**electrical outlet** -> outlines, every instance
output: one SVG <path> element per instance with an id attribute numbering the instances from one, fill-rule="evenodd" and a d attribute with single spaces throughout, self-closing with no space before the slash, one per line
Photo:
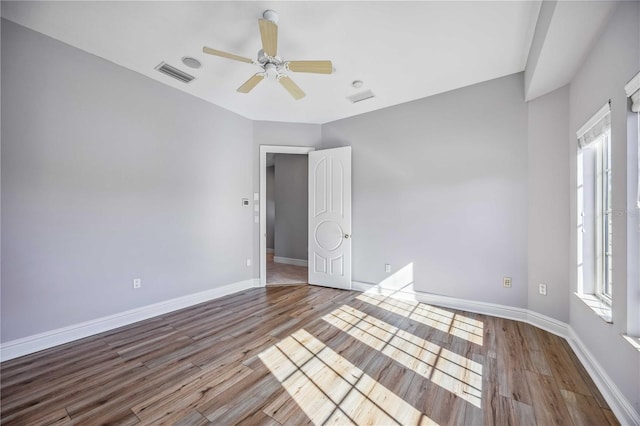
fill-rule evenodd
<path id="1" fill-rule="evenodd" d="M 139 278 L 135 278 L 137 279 L 133 279 L 133 287 L 134 289 L 138 289 L 141 288 L 141 279 Z"/>
<path id="2" fill-rule="evenodd" d="M 512 278 L 510 277 L 503 277 L 503 286 L 506 288 L 511 288 L 512 286 Z"/>
<path id="3" fill-rule="evenodd" d="M 390 264 L 385 264 L 385 271 L 386 273 L 390 273 L 391 272 L 391 268 Z"/>
<path id="4" fill-rule="evenodd" d="M 547 295 L 547 285 L 542 283 L 539 283 L 539 294 L 542 295 Z"/>

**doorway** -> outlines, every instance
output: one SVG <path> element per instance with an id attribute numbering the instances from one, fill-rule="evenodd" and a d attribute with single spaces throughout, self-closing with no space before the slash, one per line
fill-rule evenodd
<path id="1" fill-rule="evenodd" d="M 267 157 L 273 154 L 275 156 L 279 154 L 295 154 L 307 156 L 309 152 L 314 151 L 315 148 L 308 147 L 284 146 L 260 145 L 260 286 L 267 286 L 267 255 L 275 260 L 269 265 L 271 269 L 277 268 L 276 273 L 281 273 L 280 277 L 285 276 L 292 270 L 304 266 L 299 261 L 296 265 L 296 258 L 283 255 L 277 256 L 281 253 L 267 253 Z M 300 270 L 296 271 L 298 278 L 300 275 Z M 291 253 L 289 250 L 281 254 Z M 306 284 L 307 280 L 305 277 L 304 281 Z M 299 280 L 297 277 L 293 280 Z M 277 257 L 278 262 L 275 261 Z"/>
<path id="2" fill-rule="evenodd" d="M 308 156 L 300 154 L 267 153 L 266 192 L 266 217 L 267 227 L 266 231 L 267 249 L 266 285 L 278 285 L 307 284 L 308 277 Z"/>

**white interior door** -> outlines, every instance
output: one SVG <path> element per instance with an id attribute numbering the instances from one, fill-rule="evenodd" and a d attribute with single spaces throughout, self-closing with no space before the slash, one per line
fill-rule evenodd
<path id="1" fill-rule="evenodd" d="M 312 284 L 345 289 L 351 289 L 351 147 L 338 148 L 309 152 L 309 213 L 308 240 L 309 244 L 308 259 L 308 282 Z"/>

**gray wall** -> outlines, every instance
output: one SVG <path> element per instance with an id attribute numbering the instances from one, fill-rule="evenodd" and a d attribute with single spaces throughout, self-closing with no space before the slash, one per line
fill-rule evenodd
<path id="1" fill-rule="evenodd" d="M 607 324 L 594 314 L 584 303 L 574 296 L 570 295 L 570 325 L 607 373 L 612 378 L 629 401 L 633 404 L 636 411 L 640 412 L 640 353 L 619 336 L 627 330 L 627 313 L 628 291 L 638 294 L 638 282 L 628 275 L 628 262 L 632 262 L 637 268 L 638 258 L 627 258 L 627 239 L 638 239 L 637 229 L 629 228 L 629 222 L 638 210 L 627 205 L 627 143 L 638 143 L 634 140 L 628 140 L 628 105 L 623 86 L 640 70 L 640 2 L 620 2 L 604 31 L 570 84 L 570 119 L 568 151 L 570 156 L 569 184 L 570 198 L 570 258 L 569 267 L 571 291 L 575 291 L 577 286 L 576 263 L 576 203 L 574 194 L 576 185 L 576 154 L 575 133 L 607 100 L 611 98 L 612 117 L 612 166 L 613 194 L 612 198 L 614 214 L 613 225 L 613 260 L 614 264 L 613 287 L 613 324 Z"/>
<path id="2" fill-rule="evenodd" d="M 528 103 L 528 271 L 528 305 L 529 309 L 565 322 L 569 320 L 568 304 L 569 300 L 569 279 L 567 266 L 569 261 L 569 199 L 571 195 L 567 186 L 569 154 L 567 148 L 567 137 L 569 125 L 569 90 L 566 86 Z M 538 291 L 538 283 L 547 284 L 547 296 L 540 295 Z"/>
<path id="3" fill-rule="evenodd" d="M 523 75 L 517 74 L 435 96 L 323 125 L 323 147 L 351 145 L 353 149 L 353 280 L 377 284 L 388 276 L 384 271 L 384 263 L 390 263 L 393 272 L 413 262 L 416 290 L 519 307 L 527 307 L 527 108 L 523 98 Z M 513 288 L 505 289 L 502 285 L 503 276 L 513 277 Z"/>
<path id="4" fill-rule="evenodd" d="M 2 157 L 2 341 L 7 341 L 254 277 L 244 261 L 252 255 L 252 210 L 241 206 L 242 197 L 251 197 L 252 185 L 252 124 L 249 120 L 8 21 L 2 21 Z M 142 278 L 142 289 L 132 290 L 132 278 Z"/>
<path id="5" fill-rule="evenodd" d="M 270 249 L 275 249 L 274 239 L 275 233 L 275 166 L 266 167 L 266 247 Z"/>
<path id="6" fill-rule="evenodd" d="M 2 293 L 1 289 L 2 285 L 2 245 L 0 240 L 0 320 L 2 319 Z M 2 70 L 2 64 L 1 45 L 2 35 L 3 19 L 0 18 L 0 80 L 1 82 Z M 1 169 L 2 159 L 2 149 L 0 149 L 0 189 L 2 186 Z M 2 202 L 1 191 L 0 192 L 0 217 L 1 217 L 2 206 Z M 2 121 L 2 106 L 0 101 L 0 124 Z M 2 222 L 0 218 L 0 238 L 1 241 L 2 229 Z M 0 99 L 2 99 L 2 94 L 1 83 L 0 86 Z M 1 335 L 2 331 L 0 325 L 0 343 L 1 341 Z M 1 134 L 0 136 L 0 142 L 1 140 Z M 1 123 L 0 128 L 1 130 Z"/>
<path id="7" fill-rule="evenodd" d="M 308 156 L 292 154 L 275 154 L 275 256 L 293 259 L 307 260 L 308 236 Z"/>

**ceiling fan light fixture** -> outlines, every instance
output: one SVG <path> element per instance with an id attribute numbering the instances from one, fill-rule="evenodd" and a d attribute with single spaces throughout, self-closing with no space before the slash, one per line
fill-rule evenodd
<path id="1" fill-rule="evenodd" d="M 278 78 L 279 74 L 278 70 L 276 65 L 272 63 L 268 63 L 264 66 L 266 77 L 270 80 L 274 81 Z"/>

